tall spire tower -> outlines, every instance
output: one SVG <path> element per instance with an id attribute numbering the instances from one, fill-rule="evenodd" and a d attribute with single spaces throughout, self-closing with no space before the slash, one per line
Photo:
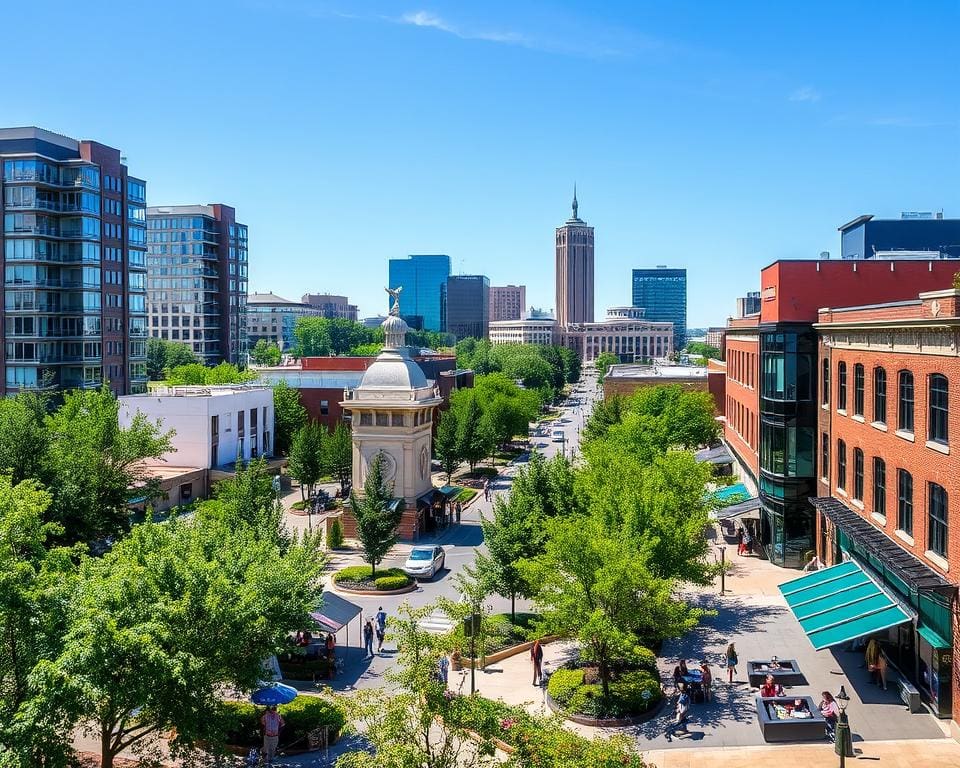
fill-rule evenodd
<path id="1" fill-rule="evenodd" d="M 556 230 L 556 317 L 558 326 L 564 327 L 573 324 L 594 322 L 594 229 L 579 218 L 577 194 L 575 183 L 572 205 L 572 217 Z"/>

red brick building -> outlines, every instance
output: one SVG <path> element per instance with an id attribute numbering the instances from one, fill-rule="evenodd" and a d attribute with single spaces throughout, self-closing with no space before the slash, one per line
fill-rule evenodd
<path id="1" fill-rule="evenodd" d="M 818 555 L 827 566 L 851 557 L 869 568 L 875 578 L 911 612 L 912 623 L 885 630 L 884 647 L 889 658 L 914 684 L 939 715 L 956 720 L 960 702 L 960 616 L 957 603 L 957 584 L 960 579 L 960 405 L 960 292 L 952 289 L 921 293 L 906 301 L 820 310 L 817 326 L 819 395 L 816 525 Z"/>
<path id="2" fill-rule="evenodd" d="M 759 374 L 759 337 L 758 333 L 759 315 L 753 315 L 742 318 L 729 319 L 725 336 L 726 354 L 726 378 L 723 390 L 725 406 L 722 410 L 725 416 L 724 439 L 740 459 L 742 465 L 756 482 L 759 472 L 758 445 L 759 423 L 759 392 L 757 383 Z"/>

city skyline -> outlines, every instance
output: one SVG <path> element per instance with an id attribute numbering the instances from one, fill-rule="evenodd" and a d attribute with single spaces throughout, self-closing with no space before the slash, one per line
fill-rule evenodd
<path id="1" fill-rule="evenodd" d="M 955 3 L 927 3 L 925 14 L 813 4 L 800 20 L 789 9 L 742 2 L 735 13 L 698 4 L 611 4 L 599 10 L 543 1 L 519 8 L 496 2 L 475 10 L 442 1 L 428 6 L 371 3 L 358 13 L 334 3 L 315 6 L 280 2 L 189 6 L 175 1 L 143 25 L 133 9 L 90 7 L 88 44 L 104 49 L 136 28 L 138 66 L 119 69 L 109 89 L 86 88 L 79 73 L 39 60 L 30 72 L 34 86 L 6 105 L 4 125 L 33 125 L 119 147 L 148 184 L 150 206 L 229 199 L 251 228 L 250 288 L 296 297 L 306 290 L 350 295 L 364 315 L 380 314 L 387 260 L 415 253 L 449 253 L 454 274 L 486 274 L 493 284 L 527 284 L 529 305 L 554 306 L 550 235 L 566 216 L 572 184 L 578 182 L 582 216 L 597 229 L 595 306 L 629 304 L 629 271 L 664 263 L 688 269 L 691 327 L 720 324 L 763 266 L 779 258 L 814 258 L 823 250 L 840 253 L 838 226 L 864 213 L 896 218 L 902 210 L 940 210 L 956 215 L 960 206 L 949 181 L 960 169 L 957 147 L 958 107 L 941 95 L 958 90 L 958 75 L 947 54 L 960 12 Z M 207 89 L 175 89 L 176 109 L 142 118 L 142 89 L 160 92 L 164 82 L 191 81 L 198 70 L 236 84 L 240 110 L 205 111 L 204 121 L 183 121 L 180 114 L 207 109 Z M 232 43 L 194 49 L 178 31 L 187 13 L 198 28 L 226 23 Z M 61 3 L 6 8 L 8 29 L 41 27 L 55 16 Z M 925 50 L 922 66 L 876 55 L 876 39 L 891 39 Z M 266 145 L 295 159 L 295 170 L 279 183 L 263 152 Z M 31 59 L 30 36 L 12 36 L 7 42 L 10 60 Z M 576 110 L 563 111 L 569 93 L 578 93 Z M 289 217 L 292 203 L 315 216 Z M 324 238 L 310 234 L 319 221 Z"/>

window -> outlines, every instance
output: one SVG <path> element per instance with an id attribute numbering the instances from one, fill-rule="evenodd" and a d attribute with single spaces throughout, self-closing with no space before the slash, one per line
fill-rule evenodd
<path id="1" fill-rule="evenodd" d="M 837 479 L 837 487 L 840 489 L 845 489 L 846 483 L 846 448 L 844 440 L 838 440 L 837 451 L 837 470 L 838 474 Z"/>
<path id="2" fill-rule="evenodd" d="M 826 480 L 828 476 L 829 460 L 829 437 L 828 433 L 822 433 L 821 444 L 821 477 Z"/>
<path id="3" fill-rule="evenodd" d="M 321 400 L 320 405 L 320 415 L 328 415 L 329 411 L 329 401 L 325 400 Z"/>
<path id="4" fill-rule="evenodd" d="M 912 372 L 905 370 L 901 370 L 898 374 L 898 430 L 912 433 L 914 430 L 914 378 Z"/>
<path id="5" fill-rule="evenodd" d="M 929 486 L 929 522 L 928 549 L 935 554 L 945 557 L 947 552 L 947 516 L 948 512 L 946 491 L 942 486 L 931 482 Z"/>
<path id="6" fill-rule="evenodd" d="M 928 439 L 935 442 L 946 444 L 948 440 L 948 383 L 946 377 L 941 374 L 932 374 L 929 381 L 929 406 Z"/>
<path id="7" fill-rule="evenodd" d="M 898 489 L 898 518 L 897 525 L 900 530 L 909 535 L 913 534 L 913 480 L 910 473 L 902 469 L 898 469 L 897 481 Z"/>
<path id="8" fill-rule="evenodd" d="M 878 367 L 874 369 L 873 380 L 873 386 L 874 390 L 873 399 L 873 421 L 879 423 L 886 423 L 886 374 L 885 369 Z"/>
<path id="9" fill-rule="evenodd" d="M 838 401 L 837 406 L 838 410 L 845 411 L 847 406 L 847 386 L 846 363 L 841 361 L 838 365 L 838 371 L 837 375 L 838 379 Z"/>
<path id="10" fill-rule="evenodd" d="M 854 367 L 854 415 L 864 416 L 864 399 L 865 377 L 864 365 L 857 363 Z"/>
<path id="11" fill-rule="evenodd" d="M 884 460 L 878 457 L 874 457 L 873 462 L 873 512 L 886 518 L 886 489 L 885 464 Z"/>
<path id="12" fill-rule="evenodd" d="M 181 503 L 188 502 L 192 497 L 192 483 L 186 483 L 180 485 L 180 497 Z"/>
<path id="13" fill-rule="evenodd" d="M 822 362 L 822 376 L 821 389 L 822 405 L 828 405 L 830 400 L 830 364 L 828 360 L 824 359 Z"/>
<path id="14" fill-rule="evenodd" d="M 859 447 L 854 450 L 854 479 L 853 498 L 862 501 L 863 497 L 864 483 L 864 456 L 863 452 Z"/>

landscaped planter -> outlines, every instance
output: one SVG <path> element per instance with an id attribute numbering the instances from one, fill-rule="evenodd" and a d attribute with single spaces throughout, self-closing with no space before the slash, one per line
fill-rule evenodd
<path id="1" fill-rule="evenodd" d="M 511 646 L 500 651 L 487 655 L 481 659 L 475 659 L 464 655 L 461 660 L 462 667 L 471 668 L 469 667 L 479 668 L 478 665 L 482 660 L 486 666 L 527 651 L 533 646 L 533 641 L 529 641 L 517 645 Z M 547 636 L 541 639 L 541 644 L 545 644 L 557 640 L 558 636 Z"/>
<path id="2" fill-rule="evenodd" d="M 796 660 L 777 660 L 775 667 L 770 667 L 772 662 L 768 661 L 752 660 L 747 662 L 748 679 L 751 686 L 758 688 L 762 686 L 767 675 L 773 676 L 775 682 L 785 686 L 807 685 L 807 681 Z"/>
<path id="3" fill-rule="evenodd" d="M 335 589 L 347 594 L 366 595 L 380 595 L 403 594 L 417 590 L 417 581 L 396 568 L 388 569 L 377 573 L 376 579 L 371 579 L 368 574 L 363 573 L 368 570 L 368 566 L 349 566 L 338 571 L 333 576 L 332 583 Z M 380 579 L 399 581 L 406 578 L 407 582 L 404 586 L 390 589 L 378 589 L 375 582 Z"/>
<path id="4" fill-rule="evenodd" d="M 333 586 L 335 590 L 346 594 L 359 595 L 389 595 L 404 594 L 415 591 L 419 587 L 415 581 L 403 589 L 391 590 L 379 590 L 375 589 L 363 590 L 343 587 L 334 583 Z"/>
<path id="5" fill-rule="evenodd" d="M 764 740 L 768 742 L 821 741 L 826 740 L 826 722 L 813 698 L 808 696 L 764 698 L 760 696 L 755 696 L 755 706 L 760 727 Z M 772 708 L 776 705 L 791 705 L 798 699 L 802 700 L 810 714 L 810 718 L 798 719 L 790 717 L 780 718 L 775 715 Z"/>
<path id="6" fill-rule="evenodd" d="M 653 707 L 646 712 L 638 715 L 624 718 L 595 718 L 580 714 L 567 712 L 554 701 L 549 692 L 545 691 L 545 700 L 549 708 L 555 713 L 570 721 L 583 725 L 601 728 L 632 726 L 654 718 L 658 715 L 665 705 L 666 697 L 662 697 Z"/>

